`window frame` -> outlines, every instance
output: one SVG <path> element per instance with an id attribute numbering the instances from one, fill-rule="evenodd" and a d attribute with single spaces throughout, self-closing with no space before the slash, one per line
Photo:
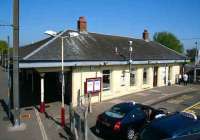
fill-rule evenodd
<path id="1" fill-rule="evenodd" d="M 111 88 L 111 70 L 107 69 L 103 70 L 102 71 L 102 90 L 105 91 L 112 89 Z M 105 86 L 104 82 L 105 84 L 104 80 L 104 76 L 108 76 L 109 83 L 106 85 L 106 88 Z M 109 73 L 104 73 L 105 71 L 109 71 Z M 107 87 L 107 85 L 108 85 L 108 86 Z"/>
<path id="2" fill-rule="evenodd" d="M 143 69 L 143 84 L 148 84 L 147 81 L 148 73 L 148 69 L 149 68 L 145 67 Z M 146 74 L 145 75 L 145 73 L 146 73 Z"/>
<path id="3" fill-rule="evenodd" d="M 136 78 L 137 72 L 137 68 L 131 68 L 130 77 L 130 86 L 135 86 L 136 84 Z M 134 74 L 134 80 L 132 80 L 133 78 L 132 77 Z"/>

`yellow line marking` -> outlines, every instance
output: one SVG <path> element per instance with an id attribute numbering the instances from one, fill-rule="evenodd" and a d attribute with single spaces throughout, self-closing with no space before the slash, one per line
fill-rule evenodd
<path id="1" fill-rule="evenodd" d="M 200 109 L 200 101 L 191 106 L 183 110 L 184 111 L 190 111 L 188 112 L 192 111 L 192 112 L 194 111 L 190 109 Z"/>

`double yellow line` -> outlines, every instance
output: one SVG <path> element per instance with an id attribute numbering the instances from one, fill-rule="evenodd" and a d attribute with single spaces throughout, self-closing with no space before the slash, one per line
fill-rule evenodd
<path id="1" fill-rule="evenodd" d="M 184 112 L 188 112 L 195 113 L 194 110 L 195 109 L 199 109 L 200 111 L 200 101 L 191 106 L 183 110 Z"/>

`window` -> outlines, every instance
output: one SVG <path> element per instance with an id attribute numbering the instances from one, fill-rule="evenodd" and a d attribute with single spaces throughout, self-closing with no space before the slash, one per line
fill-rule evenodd
<path id="1" fill-rule="evenodd" d="M 125 73 L 126 73 L 124 69 L 121 74 L 121 86 L 125 86 Z"/>
<path id="2" fill-rule="evenodd" d="M 147 68 L 144 68 L 143 71 L 143 84 L 147 84 Z"/>
<path id="3" fill-rule="evenodd" d="M 110 88 L 110 70 L 103 70 L 103 90 L 109 90 Z"/>
<path id="4" fill-rule="evenodd" d="M 134 86 L 136 82 L 135 83 L 136 79 L 136 69 L 134 68 L 132 68 L 130 74 L 130 86 Z"/>

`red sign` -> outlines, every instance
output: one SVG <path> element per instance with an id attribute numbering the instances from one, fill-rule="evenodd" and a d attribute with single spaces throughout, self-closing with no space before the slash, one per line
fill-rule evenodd
<path id="1" fill-rule="evenodd" d="M 85 92 L 86 94 L 91 93 L 91 94 L 96 93 L 102 92 L 101 91 L 101 77 L 96 77 L 98 78 L 87 78 L 86 81 L 85 88 Z"/>

